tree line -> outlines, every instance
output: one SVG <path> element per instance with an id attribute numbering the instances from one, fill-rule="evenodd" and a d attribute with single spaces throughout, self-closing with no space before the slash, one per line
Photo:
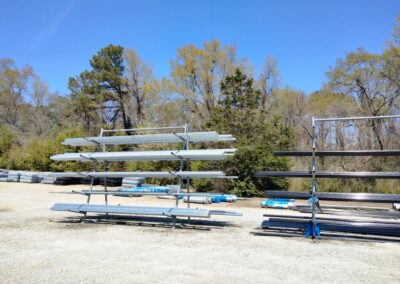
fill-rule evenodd
<path id="1" fill-rule="evenodd" d="M 201 47 L 190 44 L 178 49 L 175 56 L 170 62 L 170 75 L 166 78 L 157 78 L 151 66 L 142 60 L 134 49 L 111 44 L 99 50 L 89 61 L 91 67 L 69 78 L 67 95 L 52 93 L 30 66 L 19 67 L 11 58 L 0 58 L 0 168 L 46 171 L 89 170 L 88 165 L 81 163 L 55 163 L 48 158 L 53 154 L 76 150 L 60 144 L 64 138 L 99 134 L 101 128 L 109 129 L 180 125 L 188 122 L 191 131 L 210 130 L 232 134 L 238 139 L 235 145 L 216 143 L 213 147 L 238 147 L 237 155 L 223 163 L 207 162 L 191 162 L 191 170 L 220 169 L 240 178 L 230 181 L 194 180 L 192 185 L 198 190 L 221 190 L 245 196 L 258 196 L 266 189 L 308 189 L 310 182 L 302 180 L 291 181 L 277 178 L 256 179 L 252 176 L 256 170 L 274 170 L 307 169 L 310 161 L 306 159 L 290 159 L 272 156 L 272 151 L 292 149 L 309 150 L 311 133 L 310 117 L 376 115 L 399 114 L 400 92 L 400 18 L 393 30 L 393 36 L 382 53 L 374 54 L 362 48 L 349 53 L 326 72 L 327 81 L 321 89 L 310 94 L 282 85 L 277 62 L 271 55 L 267 57 L 261 70 L 256 71 L 247 59 L 238 57 L 234 46 L 224 45 L 216 40 L 205 42 Z M 397 121 L 372 121 L 368 122 L 325 123 L 319 126 L 317 148 L 337 150 L 354 149 L 398 149 L 399 125 Z M 397 171 L 399 164 L 395 159 L 387 158 L 321 158 L 318 163 L 320 170 Z M 398 182 L 386 181 L 335 180 L 320 182 L 320 190 L 400 192 Z M 122 162 L 111 165 L 111 170 L 176 170 L 179 164 L 172 162 Z M 146 146 L 120 147 L 116 150 L 147 149 Z M 156 145 L 158 149 L 173 148 L 177 145 Z M 211 145 L 200 144 L 191 146 L 201 149 Z M 81 150 L 94 151 L 90 146 Z M 171 180 L 161 180 L 165 184 Z"/>

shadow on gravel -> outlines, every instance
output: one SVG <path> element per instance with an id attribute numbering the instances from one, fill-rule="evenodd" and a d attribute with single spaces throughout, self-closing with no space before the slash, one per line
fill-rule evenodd
<path id="1" fill-rule="evenodd" d="M 132 216 L 104 215 L 87 216 L 86 219 L 85 224 L 108 224 L 130 226 L 135 226 L 157 228 L 173 228 L 173 218 L 167 217 L 154 217 Z M 193 219 L 189 220 L 186 218 L 177 218 L 175 222 L 175 229 L 194 230 L 209 231 L 212 229 L 221 229 L 225 227 L 241 227 L 231 222 Z M 67 217 L 60 220 L 52 220 L 51 222 L 66 224 L 75 224 L 82 223 L 82 218 L 78 216 L 74 217 Z"/>
<path id="2" fill-rule="evenodd" d="M 321 232 L 321 236 L 316 239 L 316 241 L 321 240 L 332 240 L 351 241 L 374 242 L 378 242 L 382 243 L 385 242 L 389 242 L 400 243 L 400 238 L 392 237 L 381 236 L 369 235 L 361 235 L 344 233 Z M 257 228 L 256 230 L 249 233 L 255 236 L 269 236 L 276 237 L 301 238 L 305 239 L 306 238 L 311 240 L 311 237 L 304 237 L 303 231 L 289 230 L 264 230 Z"/>

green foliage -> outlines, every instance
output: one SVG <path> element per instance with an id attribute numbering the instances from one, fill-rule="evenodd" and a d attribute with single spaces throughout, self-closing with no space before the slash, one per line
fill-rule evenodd
<path id="1" fill-rule="evenodd" d="M 262 196 L 262 194 L 257 188 L 250 177 L 247 177 L 243 180 L 237 179 L 227 181 L 228 187 L 231 188 L 231 193 L 242 197 L 247 197 Z"/>
<path id="2" fill-rule="evenodd" d="M 6 126 L 1 126 L 0 129 L 0 167 L 3 168 L 7 168 L 8 166 L 8 160 L 13 147 L 17 143 L 17 139 L 16 135 L 11 132 Z"/>
<path id="3" fill-rule="evenodd" d="M 365 114 L 377 116 L 387 114 L 393 111 L 393 107 L 399 105 L 400 101 L 400 92 L 398 92 L 400 81 L 392 75 L 396 75 L 387 71 L 393 70 L 391 65 L 394 65 L 396 56 L 392 57 L 393 60 L 388 61 L 387 52 L 382 55 L 370 53 L 361 48 L 354 52 L 348 53 L 344 59 L 337 60 L 336 66 L 327 73 L 330 80 L 328 86 L 338 93 L 345 93 L 354 98 L 361 111 Z"/>
<path id="4" fill-rule="evenodd" d="M 21 170 L 46 171 L 71 171 L 88 170 L 88 165 L 83 163 L 69 162 L 56 162 L 50 159 L 51 156 L 57 154 L 65 152 L 72 151 L 72 148 L 62 145 L 61 142 L 66 138 L 84 136 L 83 130 L 70 128 L 59 132 L 58 134 L 45 138 L 41 138 L 33 137 L 27 140 L 25 144 L 21 146 L 15 143 L 16 140 L 9 134 L 0 129 L 0 149 L 7 149 L 7 151 L 1 153 L 0 166 L 5 168 Z M 83 150 L 94 151 L 90 147 Z M 2 146 L 7 145 L 6 148 Z"/>
<path id="5" fill-rule="evenodd" d="M 199 192 L 206 192 L 213 191 L 215 188 L 215 180 L 209 179 L 194 179 L 191 181 L 194 188 Z"/>
<path id="6" fill-rule="evenodd" d="M 90 123 L 96 111 L 100 111 L 102 117 L 102 121 L 114 128 L 117 120 L 121 116 L 123 127 L 127 129 L 132 128 L 132 122 L 126 111 L 126 104 L 128 100 L 129 89 L 128 80 L 124 76 L 125 72 L 124 57 L 124 47 L 111 44 L 102 49 L 90 59 L 90 64 L 93 69 L 89 71 L 85 70 L 78 77 L 69 79 L 69 86 L 75 109 L 83 114 L 84 125 L 86 131 L 90 131 Z"/>
<path id="7" fill-rule="evenodd" d="M 254 88 L 254 81 L 237 69 L 233 76 L 228 76 L 221 84 L 221 89 L 222 95 L 219 104 L 206 123 L 207 127 L 218 131 L 222 133 L 231 133 L 237 138 L 237 142 L 236 146 L 238 150 L 234 156 L 226 161 L 223 166 L 227 174 L 238 176 L 238 180 L 227 183 L 229 192 L 238 192 L 244 195 L 254 194 L 259 195 L 266 189 L 287 189 L 288 185 L 287 181 L 283 179 L 256 179 L 253 177 L 255 172 L 259 170 L 285 170 L 289 169 L 288 160 L 272 156 L 272 150 L 287 149 L 291 147 L 293 142 L 293 133 L 290 128 L 281 124 L 279 117 L 268 118 L 266 113 L 259 108 L 260 104 L 260 91 Z M 247 184 L 248 190 L 244 184 Z"/>

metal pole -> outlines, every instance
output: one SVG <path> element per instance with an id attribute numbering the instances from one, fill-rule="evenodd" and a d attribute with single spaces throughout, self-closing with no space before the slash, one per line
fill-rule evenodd
<path id="1" fill-rule="evenodd" d="M 315 119 L 316 118 L 312 117 L 312 185 L 311 189 L 312 199 L 312 239 L 315 239 L 315 235 L 316 215 L 316 152 L 316 130 Z"/>
<path id="2" fill-rule="evenodd" d="M 88 204 L 90 203 L 91 195 L 91 194 L 93 190 L 94 176 L 92 176 L 91 179 L 90 187 L 88 197 L 87 195 L 87 199 L 86 203 Z M 93 166 L 93 172 L 97 171 L 96 170 L 97 161 L 94 161 Z M 84 216 L 82 221 L 84 222 L 86 221 L 87 211 L 86 213 L 85 211 Z"/>
<path id="3" fill-rule="evenodd" d="M 190 191 L 190 178 L 189 175 L 186 179 L 186 185 L 187 193 L 191 192 Z M 186 161 L 186 169 L 189 173 L 190 169 L 190 163 L 188 158 Z M 185 148 L 185 150 L 189 150 L 189 139 L 186 139 Z M 190 195 L 188 195 L 187 202 L 187 208 L 190 208 Z M 188 125 L 189 124 L 185 123 L 185 132 L 186 136 L 188 132 Z M 190 221 L 190 217 L 188 217 L 188 221 Z"/>
<path id="4" fill-rule="evenodd" d="M 107 192 L 107 176 L 105 176 L 103 182 L 104 180 L 104 191 Z M 108 170 L 108 165 L 107 161 L 104 161 L 104 171 L 107 172 Z M 105 199 L 105 204 L 108 205 L 108 195 L 106 194 L 104 195 Z M 98 136 L 103 137 L 104 131 L 103 127 L 102 129 L 101 127 L 100 135 Z M 106 145 L 103 144 L 102 147 L 103 152 L 106 152 Z M 108 214 L 109 213 L 106 213 L 106 217 Z"/>
<path id="5" fill-rule="evenodd" d="M 104 179 L 104 184 L 105 196 L 104 194 L 105 198 L 105 204 L 108 205 L 108 194 L 105 193 L 108 191 L 107 186 L 107 175 Z M 108 162 L 106 161 L 104 161 L 104 171 L 107 172 L 108 170 Z"/>
<path id="6" fill-rule="evenodd" d="M 183 188 L 183 179 L 180 175 L 179 178 L 179 186 L 178 191 L 176 197 L 175 207 L 178 207 L 179 203 L 179 194 Z M 180 172 L 182 172 L 183 171 L 184 161 L 182 157 L 180 157 Z M 176 216 L 173 216 L 173 228 L 175 228 L 176 220 Z M 187 126 L 186 123 L 183 127 L 185 134 L 187 133 Z M 187 140 L 187 139 L 183 141 L 184 145 L 184 149 L 185 147 Z"/>

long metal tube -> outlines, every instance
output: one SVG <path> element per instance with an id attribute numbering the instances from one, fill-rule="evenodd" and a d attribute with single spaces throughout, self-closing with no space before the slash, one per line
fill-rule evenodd
<path id="1" fill-rule="evenodd" d="M 310 221 L 310 217 L 298 216 L 283 215 L 271 214 L 263 214 L 263 217 L 273 218 L 294 219 L 300 219 L 306 221 Z M 349 219 L 326 217 L 320 216 L 319 215 L 318 220 L 331 221 L 337 221 L 341 222 L 345 221 L 346 222 L 363 223 L 366 221 L 364 220 Z M 376 220 L 367 220 L 368 223 L 381 224 L 396 225 L 400 226 L 400 222 L 396 221 Z"/>
<path id="2" fill-rule="evenodd" d="M 122 178 L 126 177 L 139 178 L 177 178 L 180 176 L 183 178 L 211 178 L 222 179 L 226 178 L 230 179 L 237 178 L 237 176 L 225 176 L 222 171 L 188 171 L 178 172 L 180 171 L 172 172 L 107 172 L 65 172 L 51 173 L 44 175 L 51 177 L 90 177 L 92 176 L 102 178 L 106 177 L 113 178 Z"/>
<path id="3" fill-rule="evenodd" d="M 103 130 L 103 134 L 105 132 L 114 132 L 131 131 L 139 131 L 156 130 L 173 129 L 184 129 L 184 126 L 175 126 L 173 127 L 160 127 L 140 128 L 122 129 L 121 129 Z"/>
<path id="4" fill-rule="evenodd" d="M 326 209 L 319 213 L 322 214 L 335 215 L 352 216 L 365 217 L 376 218 L 386 218 L 390 219 L 393 218 L 397 219 L 400 218 L 400 213 L 394 212 L 374 212 L 356 211 L 342 210 L 338 210 Z M 305 208 L 299 210 L 299 212 L 305 213 L 309 213 L 310 211 L 309 209 Z"/>
<path id="5" fill-rule="evenodd" d="M 359 193 L 321 192 L 317 192 L 316 197 L 321 200 L 342 201 L 353 201 L 368 202 L 372 202 L 393 203 L 400 202 L 400 194 L 386 194 L 364 193 Z M 307 192 L 299 192 L 277 191 L 270 191 L 266 190 L 268 191 L 264 191 L 264 197 L 271 198 L 284 198 L 303 199 L 307 199 L 311 198 L 311 194 Z"/>
<path id="6" fill-rule="evenodd" d="M 316 118 L 313 120 L 318 121 L 340 121 L 359 120 L 368 120 L 383 119 L 396 118 L 400 118 L 400 115 L 386 115 L 384 116 L 373 116 L 355 117 L 348 117 L 330 118 Z"/>
<path id="7" fill-rule="evenodd" d="M 344 151 L 317 151 L 315 152 L 316 156 L 321 157 L 337 156 L 341 157 L 346 156 L 400 156 L 400 150 L 348 150 Z M 275 151 L 273 156 L 284 156 L 301 157 L 312 156 L 312 151 Z"/>
<path id="8" fill-rule="evenodd" d="M 316 172 L 315 175 L 318 178 L 347 178 L 368 179 L 400 179 L 400 172 Z M 255 177 L 280 177 L 301 178 L 313 178 L 312 172 L 302 171 L 260 171 L 255 174 Z"/>
<path id="9" fill-rule="evenodd" d="M 186 189 L 188 195 L 190 191 L 190 180 L 189 175 L 186 179 Z M 190 164 L 189 159 L 186 159 L 186 170 L 189 171 L 190 171 Z M 186 139 L 185 144 L 185 150 L 189 150 L 189 139 Z M 187 197 L 187 208 L 190 208 L 190 203 L 191 199 L 189 194 Z M 189 133 L 188 132 L 188 125 L 189 124 L 185 123 L 185 134 Z M 188 217 L 188 221 L 190 221 L 190 217 Z"/>
<path id="10" fill-rule="evenodd" d="M 92 175 L 91 179 L 89 192 L 92 192 L 93 190 L 93 189 L 94 179 L 95 179 Z M 86 221 L 87 213 L 88 212 L 84 212 L 84 213 L 82 221 L 84 222 Z M 93 166 L 93 170 L 95 173 L 96 169 L 97 161 L 94 161 Z M 89 204 L 91 197 L 91 195 L 88 195 L 87 198 L 86 204 Z"/>

